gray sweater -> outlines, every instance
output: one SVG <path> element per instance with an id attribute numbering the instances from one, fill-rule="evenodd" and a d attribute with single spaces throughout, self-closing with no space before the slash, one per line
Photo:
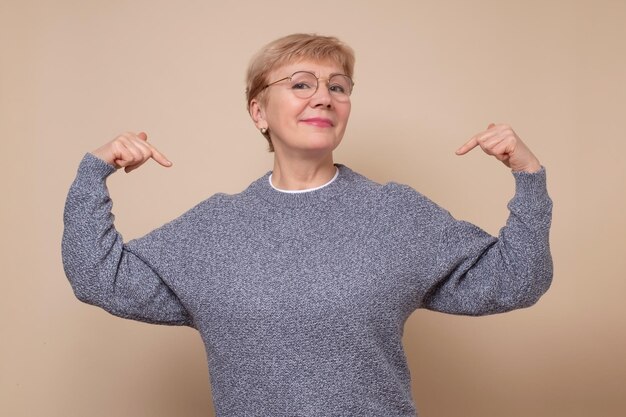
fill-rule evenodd
<path id="1" fill-rule="evenodd" d="M 416 416 L 409 373 L 401 340 L 406 319 L 417 308 L 467 315 L 485 315 L 530 306 L 548 289 L 553 272 L 548 239 L 552 205 L 546 190 L 544 169 L 535 174 L 515 173 L 516 194 L 509 204 L 510 216 L 497 239 L 472 224 L 458 220 L 409 186 L 392 183 L 380 185 L 340 164 L 337 180 L 316 191 L 292 194 L 273 190 L 268 180 L 269 172 L 237 195 L 216 194 L 170 222 L 143 237 L 126 243 L 115 229 L 106 179 L 115 169 L 89 153 L 81 163 L 66 201 L 62 249 L 65 271 L 78 298 L 118 316 L 151 323 L 191 326 L 199 331 L 206 348 L 216 416 Z"/>

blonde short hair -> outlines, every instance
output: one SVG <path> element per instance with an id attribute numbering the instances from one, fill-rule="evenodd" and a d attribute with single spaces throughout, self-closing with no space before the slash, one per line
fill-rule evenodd
<path id="1" fill-rule="evenodd" d="M 263 91 L 266 85 L 270 82 L 267 78 L 270 72 L 285 65 L 296 62 L 306 60 L 335 63 L 341 66 L 346 75 L 352 78 L 355 59 L 353 50 L 348 46 L 335 37 L 312 34 L 293 34 L 275 40 L 266 45 L 252 58 L 248 67 L 246 79 L 246 90 L 247 108 L 250 112 L 250 102 L 257 97 L 263 103 L 263 97 L 258 97 Z M 268 131 L 264 135 L 268 141 L 270 152 L 274 151 Z"/>

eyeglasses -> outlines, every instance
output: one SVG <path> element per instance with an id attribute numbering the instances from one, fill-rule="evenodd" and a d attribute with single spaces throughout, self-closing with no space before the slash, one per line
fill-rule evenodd
<path id="1" fill-rule="evenodd" d="M 289 80 L 289 87 L 296 97 L 306 99 L 312 97 L 317 91 L 319 84 L 319 80 L 324 78 L 319 78 L 313 73 L 306 71 L 297 71 L 290 76 L 278 80 L 265 85 L 261 91 L 280 82 Z M 327 78 L 328 91 L 333 98 L 340 102 L 344 102 L 348 101 L 353 89 L 354 83 L 351 78 L 346 75 L 340 74 L 334 74 Z"/>

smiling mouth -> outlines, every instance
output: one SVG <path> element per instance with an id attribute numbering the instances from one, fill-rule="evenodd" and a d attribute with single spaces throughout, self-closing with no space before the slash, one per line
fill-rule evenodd
<path id="1" fill-rule="evenodd" d="M 333 127 L 333 123 L 330 119 L 322 118 L 308 118 L 310 119 L 305 119 L 301 122 L 311 125 L 319 127 Z"/>

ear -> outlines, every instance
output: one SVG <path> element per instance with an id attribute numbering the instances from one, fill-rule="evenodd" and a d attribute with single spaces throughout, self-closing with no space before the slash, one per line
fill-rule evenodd
<path id="1" fill-rule="evenodd" d="M 251 100 L 249 108 L 249 112 L 251 117 L 254 122 L 257 129 L 268 128 L 267 122 L 265 118 L 265 112 L 264 108 L 256 98 Z"/>

